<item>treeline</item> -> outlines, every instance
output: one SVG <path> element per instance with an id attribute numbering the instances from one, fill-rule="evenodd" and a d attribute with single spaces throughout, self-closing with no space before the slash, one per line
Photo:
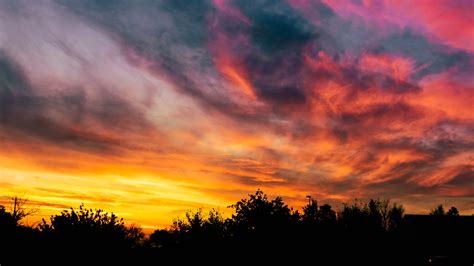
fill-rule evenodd
<path id="1" fill-rule="evenodd" d="M 111 213 L 86 208 L 82 205 L 77 209 L 65 210 L 33 226 L 22 225 L 22 220 L 36 210 L 25 208 L 25 200 L 14 199 L 13 207 L 8 210 L 0 205 L 0 265 L 22 265 L 30 259 L 60 264 L 69 258 L 70 264 L 80 259 L 108 262 L 132 261 L 133 265 L 152 265 L 173 261 L 178 264 L 188 262 L 225 265 L 240 262 L 251 264 L 256 262 L 271 263 L 287 262 L 293 265 L 304 262 L 313 265 L 334 265 L 358 263 L 384 265 L 470 265 L 474 262 L 471 249 L 474 225 L 473 216 L 460 216 L 456 208 L 452 207 L 446 212 L 441 204 L 434 208 L 429 216 L 405 215 L 403 206 L 386 200 L 355 201 L 344 205 L 337 211 L 327 204 L 319 205 L 317 201 L 309 198 L 307 205 L 300 211 L 287 206 L 281 197 L 270 199 L 260 190 L 230 206 L 235 212 L 230 218 L 224 218 L 218 210 L 187 212 L 185 219 L 176 219 L 168 229 L 156 230 L 147 238 L 139 226 L 125 224 L 122 219 Z"/>

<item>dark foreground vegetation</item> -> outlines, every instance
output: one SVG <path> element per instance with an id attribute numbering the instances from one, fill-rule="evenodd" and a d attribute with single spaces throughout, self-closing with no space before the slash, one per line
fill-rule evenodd
<path id="1" fill-rule="evenodd" d="M 21 221 L 35 210 L 25 208 L 25 200 L 14 199 L 11 209 L 0 205 L 0 262 L 1 266 L 16 265 L 97 265 L 179 265 L 183 264 L 210 265 L 233 265 L 238 263 L 245 265 L 366 265 L 473 265 L 474 216 L 460 216 L 456 208 L 452 207 L 446 213 L 441 204 L 433 210 L 430 215 L 404 215 L 404 207 L 385 200 L 356 201 L 345 205 L 337 211 L 327 204 L 319 205 L 317 201 L 310 199 L 302 211 L 296 211 L 286 205 L 280 197 L 270 199 L 259 189 L 255 194 L 250 195 L 231 206 L 235 212 L 230 218 L 223 218 L 218 211 L 213 210 L 205 214 L 201 210 L 187 213 L 185 219 L 177 219 L 167 230 L 157 230 L 147 238 L 139 227 L 126 225 L 123 220 L 112 214 L 84 208 L 66 210 L 34 226 L 24 226 Z"/>

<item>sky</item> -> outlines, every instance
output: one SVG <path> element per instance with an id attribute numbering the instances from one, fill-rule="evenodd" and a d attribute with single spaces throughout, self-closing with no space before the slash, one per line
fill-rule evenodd
<path id="1" fill-rule="evenodd" d="M 145 228 L 163 227 L 188 210 L 216 208 L 228 213 L 230 204 L 259 188 L 271 196 L 281 195 L 289 205 L 299 208 L 306 202 L 306 195 L 335 206 L 354 199 L 389 198 L 404 205 L 407 213 L 425 213 L 438 204 L 457 207 L 462 214 L 474 214 L 474 22 L 474 1 L 424 0 L 247 0 L 236 1 L 218 0 L 129 1 L 125 0 L 92 1 L 4 0 L 0 2 L 0 203 L 6 204 L 10 196 L 23 196 L 40 209 L 39 217 L 45 217 L 66 208 L 84 203 L 86 207 L 103 208 Z"/>

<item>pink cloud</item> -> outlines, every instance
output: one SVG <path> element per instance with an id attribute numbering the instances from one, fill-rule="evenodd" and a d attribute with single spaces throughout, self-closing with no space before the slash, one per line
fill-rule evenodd
<path id="1" fill-rule="evenodd" d="M 409 27 L 424 32 L 434 41 L 438 41 L 456 48 L 474 51 L 474 17 L 471 13 L 474 8 L 474 2 L 469 0 L 454 1 L 444 0 L 438 0 L 434 1 L 428 0 L 411 1 L 405 0 L 387 0 L 381 1 L 375 0 L 366 0 L 358 2 L 354 1 L 336 0 L 324 0 L 324 2 L 340 15 L 347 18 L 354 16 L 362 18 L 369 24 L 384 27 L 390 24 L 395 25 L 401 28 Z"/>

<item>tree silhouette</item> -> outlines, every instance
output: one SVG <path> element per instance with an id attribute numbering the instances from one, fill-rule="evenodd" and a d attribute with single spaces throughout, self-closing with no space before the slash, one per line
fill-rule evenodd
<path id="1" fill-rule="evenodd" d="M 213 209 L 205 216 L 201 208 L 195 212 L 189 211 L 185 214 L 185 219 L 176 218 L 171 227 L 167 230 L 157 230 L 151 234 L 149 241 L 152 246 L 160 250 L 181 249 L 185 249 L 189 251 L 198 252 L 205 249 L 215 249 L 219 247 L 225 239 L 227 227 L 226 222 L 219 211 Z"/>
<path id="2" fill-rule="evenodd" d="M 405 215 L 403 206 L 386 200 L 373 199 L 366 201 L 357 200 L 344 204 L 337 212 L 328 204 L 321 205 L 311 197 L 301 213 L 290 208 L 281 197 L 270 198 L 260 189 L 230 206 L 235 213 L 227 219 L 216 209 L 205 212 L 201 209 L 187 212 L 184 218 L 177 218 L 169 228 L 154 231 L 147 239 L 138 225 L 126 225 L 122 219 L 113 214 L 97 209 L 87 209 L 82 205 L 77 209 L 72 208 L 50 217 L 49 222 L 43 219 L 36 229 L 23 225 L 20 220 L 30 214 L 24 207 L 24 200 L 13 200 L 11 211 L 0 205 L 0 260 L 8 262 L 18 262 L 19 252 L 35 257 L 52 252 L 71 257 L 67 260 L 56 260 L 60 265 L 69 264 L 71 258 L 86 254 L 88 258 L 97 257 L 105 265 L 129 262 L 133 265 L 149 264 L 148 261 L 195 263 L 200 257 L 211 263 L 223 263 L 222 258 L 232 258 L 232 262 L 274 264 L 290 259 L 293 266 L 306 262 L 317 265 L 402 265 L 406 264 L 425 265 L 429 260 L 446 265 L 462 265 L 473 261 L 467 246 L 462 244 L 473 236 L 474 216 L 460 216 L 456 207 L 451 207 L 446 214 L 443 207 L 439 205 L 428 215 Z"/>
<path id="3" fill-rule="evenodd" d="M 442 216 L 446 215 L 444 208 L 442 204 L 439 205 L 430 212 L 430 215 L 438 216 Z"/>
<path id="4" fill-rule="evenodd" d="M 278 227 L 287 227 L 299 220 L 299 216 L 298 212 L 295 212 L 284 203 L 282 197 L 277 197 L 273 200 L 269 200 L 266 194 L 258 188 L 255 194 L 250 194 L 248 199 L 242 199 L 235 204 L 229 207 L 235 209 L 235 214 L 232 215 L 231 224 L 233 230 L 237 230 L 237 232 L 245 234 L 249 233 L 260 234 L 270 234 L 272 230 L 276 229 Z"/>
<path id="5" fill-rule="evenodd" d="M 366 203 L 361 202 L 356 200 L 352 204 L 348 203 L 344 203 L 342 211 L 339 214 L 339 221 L 342 226 L 347 232 L 356 233 L 360 232 L 364 234 L 367 228 L 372 229 L 375 228 L 369 227 L 374 225 L 373 221 L 374 217 L 371 217 L 371 211 Z M 369 221 L 372 220 L 372 223 Z"/>
<path id="6" fill-rule="evenodd" d="M 404 213 L 405 211 L 403 206 L 402 205 L 398 205 L 394 203 L 388 213 L 388 220 L 386 229 L 389 231 L 395 231 L 399 229 L 402 224 L 403 220 Z"/>
<path id="7" fill-rule="evenodd" d="M 310 198 L 308 205 L 304 206 L 303 209 L 302 219 L 303 223 L 310 224 L 315 224 L 319 219 L 319 211 L 318 204 L 316 200 Z"/>
<path id="8" fill-rule="evenodd" d="M 332 224 L 336 222 L 336 213 L 329 204 L 325 204 L 321 206 L 320 205 L 318 218 L 321 223 L 326 224 Z"/>
<path id="9" fill-rule="evenodd" d="M 310 199 L 309 203 L 303 207 L 303 213 L 301 216 L 301 220 L 302 224 L 306 227 L 306 230 L 314 230 L 319 229 L 324 230 L 328 230 L 336 224 L 336 213 L 329 204 L 325 204 L 319 207 L 316 200 Z"/>
<path id="10" fill-rule="evenodd" d="M 8 224 L 14 226 L 19 225 L 23 219 L 38 212 L 38 208 L 30 208 L 26 206 L 29 199 L 17 197 L 11 197 L 11 207 L 8 209 L 11 211 L 7 211 L 6 207 L 0 204 L 0 223 L 4 224 L 4 225 Z"/>
<path id="11" fill-rule="evenodd" d="M 157 230 L 156 230 L 150 235 L 149 239 L 149 243 L 153 249 L 154 248 L 159 249 L 159 250 L 164 249 L 176 248 L 180 243 L 180 240 L 176 233 L 173 232 L 169 230 L 163 229 L 159 229 Z"/>
<path id="12" fill-rule="evenodd" d="M 456 207 L 452 207 L 448 210 L 447 215 L 450 216 L 459 216 L 459 212 Z"/>
<path id="13" fill-rule="evenodd" d="M 127 255 L 127 250 L 138 245 L 144 236 L 142 229 L 134 225 L 126 226 L 122 218 L 118 218 L 115 214 L 105 212 L 100 209 L 87 209 L 82 204 L 78 209 L 63 210 L 59 215 L 51 215 L 49 223 L 44 220 L 39 224 L 39 228 L 44 236 L 49 245 L 63 252 L 84 252 L 99 256 L 98 255 L 117 258 Z"/>
<path id="14" fill-rule="evenodd" d="M 22 220 L 32 214 L 37 212 L 37 209 L 25 207 L 27 200 L 23 198 L 13 197 L 11 200 L 11 206 L 9 210 L 2 205 L 0 205 L 0 260 L 6 264 L 16 265 L 17 264 L 25 264 L 25 258 L 21 253 L 27 253 L 33 256 L 40 245 L 39 240 L 39 231 L 22 223 Z"/>
<path id="15" fill-rule="evenodd" d="M 14 218 L 12 214 L 6 210 L 6 209 L 4 206 L 0 205 L 0 229 L 7 230 L 8 228 L 12 228 L 18 225 L 18 220 Z"/>
<path id="16" fill-rule="evenodd" d="M 28 202 L 28 199 L 24 198 L 16 197 L 14 197 L 10 200 L 12 201 L 11 214 L 12 218 L 18 223 L 25 218 L 38 212 L 38 208 L 30 208 L 26 206 Z"/>

